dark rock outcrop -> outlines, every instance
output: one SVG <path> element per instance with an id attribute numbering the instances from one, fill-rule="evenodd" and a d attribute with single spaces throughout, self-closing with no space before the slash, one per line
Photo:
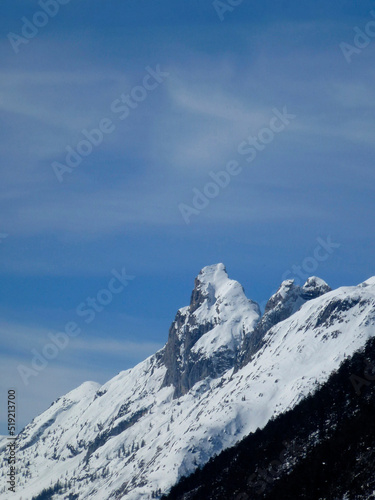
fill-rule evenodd
<path id="1" fill-rule="evenodd" d="M 236 364 L 236 370 L 247 364 L 252 358 L 255 353 L 262 347 L 265 334 L 274 326 L 280 322 L 288 318 L 293 314 L 306 302 L 322 295 L 332 290 L 324 281 L 316 277 L 310 277 L 302 287 L 295 285 L 293 280 L 287 280 L 282 283 L 277 291 L 268 301 L 266 305 L 264 314 L 252 333 L 246 336 Z"/>

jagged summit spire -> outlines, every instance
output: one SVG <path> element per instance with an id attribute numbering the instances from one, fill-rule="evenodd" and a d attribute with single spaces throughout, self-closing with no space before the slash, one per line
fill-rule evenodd
<path id="1" fill-rule="evenodd" d="M 219 289 L 222 288 L 225 283 L 229 281 L 229 278 L 223 263 L 203 267 L 195 279 L 194 289 L 192 292 L 190 304 L 190 312 L 193 312 L 203 305 L 206 299 L 209 307 L 215 303 Z"/>
<path id="2" fill-rule="evenodd" d="M 309 277 L 303 286 L 305 288 L 313 286 L 318 287 L 326 287 L 330 288 L 328 284 L 322 279 L 316 276 L 312 276 L 310 277 Z"/>
<path id="3" fill-rule="evenodd" d="M 310 276 L 302 287 L 296 285 L 294 279 L 288 279 L 283 281 L 276 293 L 273 294 L 268 301 L 265 309 L 265 313 L 273 309 L 280 304 L 284 304 L 291 299 L 294 303 L 294 312 L 306 301 L 320 296 L 332 290 L 327 283 L 322 279 L 315 276 Z M 292 314 L 291 310 L 288 314 Z"/>
<path id="4" fill-rule="evenodd" d="M 220 263 L 208 266 L 203 268 L 195 279 L 195 284 L 193 289 L 189 308 L 189 312 L 193 313 L 199 309 L 200 320 L 213 315 L 217 316 L 221 314 L 222 319 L 227 314 L 224 309 L 231 305 L 242 306 L 248 307 L 249 303 L 255 304 L 246 297 L 244 290 L 241 284 L 234 280 L 230 279 L 223 263 Z M 211 307 L 215 305 L 215 308 Z"/>
<path id="5" fill-rule="evenodd" d="M 315 298 L 331 291 L 330 287 L 323 279 L 313 276 L 308 278 L 302 288 L 302 297 L 305 299 L 310 299 Z"/>
<path id="6" fill-rule="evenodd" d="M 186 393 L 196 382 L 208 376 L 217 377 L 227 369 L 234 365 L 244 335 L 249 334 L 253 329 L 260 317 L 259 305 L 248 299 L 240 283 L 229 278 L 223 263 L 203 267 L 195 280 L 195 285 L 191 297 L 190 305 L 179 310 L 174 321 L 171 326 L 164 354 L 164 362 L 168 370 L 164 381 L 165 385 L 173 384 L 176 389 L 176 396 Z"/>
<path id="7" fill-rule="evenodd" d="M 302 287 L 295 284 L 294 279 L 288 279 L 283 281 L 277 291 L 271 296 L 266 305 L 264 314 L 256 326 L 252 335 L 245 338 L 243 349 L 239 357 L 237 368 L 245 365 L 259 349 L 262 344 L 264 335 L 273 326 L 289 317 L 299 310 L 303 304 L 310 300 L 314 299 L 331 291 L 331 289 L 325 281 L 315 276 L 308 278 Z"/>

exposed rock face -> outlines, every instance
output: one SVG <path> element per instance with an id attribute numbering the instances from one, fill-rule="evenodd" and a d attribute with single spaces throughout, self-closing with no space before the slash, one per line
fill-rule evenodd
<path id="1" fill-rule="evenodd" d="M 294 314 L 306 301 L 316 298 L 332 290 L 324 281 L 316 277 L 310 277 L 302 287 L 294 285 L 294 280 L 287 280 L 282 283 L 278 290 L 268 301 L 262 318 L 257 304 L 246 298 L 242 286 L 237 282 L 229 279 L 223 263 L 203 268 L 195 280 L 195 285 L 189 306 L 179 310 L 170 328 L 168 341 L 165 347 L 163 360 L 167 370 L 163 386 L 173 385 L 175 389 L 174 398 L 187 393 L 197 382 L 208 377 L 217 378 L 229 369 L 235 367 L 236 371 L 248 363 L 263 344 L 264 335 L 270 328 Z"/>
<path id="2" fill-rule="evenodd" d="M 165 387 L 172 384 L 175 388 L 174 397 L 178 397 L 188 392 L 193 385 L 208 376 L 214 378 L 219 377 L 226 371 L 234 366 L 243 340 L 246 334 L 250 335 L 260 316 L 259 306 L 254 302 L 246 298 L 242 286 L 237 282 L 229 279 L 223 263 L 203 268 L 196 279 L 189 306 L 179 310 L 169 330 L 169 336 L 164 353 L 164 362 L 167 368 L 167 372 L 164 381 Z"/>
<path id="3" fill-rule="evenodd" d="M 269 329 L 280 322 L 288 318 L 293 314 L 307 301 L 318 297 L 332 290 L 323 280 L 317 277 L 310 277 L 302 287 L 295 285 L 293 280 L 286 280 L 282 282 L 278 290 L 268 301 L 265 308 L 265 312 L 260 321 L 259 321 L 251 335 L 246 336 L 236 365 L 236 370 L 247 364 L 262 345 L 264 336 Z"/>
<path id="4" fill-rule="evenodd" d="M 331 291 L 331 289 L 327 283 L 323 280 L 314 276 L 309 278 L 304 285 L 301 290 L 301 295 L 302 299 L 306 300 L 310 300 L 320 296 Z"/>

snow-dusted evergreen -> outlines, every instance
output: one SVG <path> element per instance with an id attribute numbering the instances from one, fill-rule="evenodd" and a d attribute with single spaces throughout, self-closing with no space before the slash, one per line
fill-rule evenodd
<path id="1" fill-rule="evenodd" d="M 132 369 L 122 372 L 102 386 L 93 382 L 87 382 L 53 403 L 51 407 L 25 428 L 19 438 L 18 461 L 18 491 L 12 498 L 30 499 L 50 487 L 54 488 L 53 498 L 63 498 L 75 493 L 81 499 L 148 499 L 167 491 L 182 475 L 186 475 L 218 453 L 267 423 L 270 418 L 294 406 L 305 396 L 326 380 L 345 358 L 362 348 L 375 331 L 375 278 L 360 285 L 331 291 L 326 283 L 318 278 L 310 278 L 303 287 L 296 287 L 292 281 L 284 282 L 269 302 L 262 319 L 255 303 L 247 299 L 240 284 L 229 279 L 224 266 L 219 264 L 204 268 L 196 279 L 190 305 L 179 310 L 170 329 L 168 341 L 165 347 Z M 4 485 L 0 493 L 2 499 L 9 498 Z M 2 459 L 7 458 L 1 448 Z"/>

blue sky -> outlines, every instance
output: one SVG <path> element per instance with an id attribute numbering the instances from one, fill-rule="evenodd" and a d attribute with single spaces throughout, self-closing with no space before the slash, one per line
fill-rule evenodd
<path id="1" fill-rule="evenodd" d="M 4 0 L 2 4 L 0 49 L 1 167 L 0 273 L 1 399 L 5 402 L 7 388 L 16 387 L 20 428 L 58 397 L 86 380 L 105 381 L 120 371 L 134 365 L 163 345 L 177 309 L 188 304 L 195 276 L 203 266 L 224 261 L 230 276 L 242 283 L 249 297 L 263 304 L 292 268 L 312 261 L 320 240 L 330 239 L 337 244 L 312 271 L 334 287 L 358 283 L 375 274 L 373 261 L 374 157 L 374 70 L 375 36 L 347 62 L 339 44 L 354 44 L 355 26 L 363 30 L 372 18 L 373 2 L 350 2 L 244 1 L 220 18 L 212 1 L 136 2 L 70 0 L 26 43 L 20 42 L 16 54 L 7 35 L 21 35 L 25 16 L 30 21 L 41 8 L 37 2 Z M 30 365 L 32 349 L 41 350 L 52 333 L 61 332 L 68 321 L 76 321 L 83 326 L 82 332 L 25 387 L 16 368 L 19 364 Z M 67 145 L 74 149 L 85 138 L 82 131 L 95 129 L 103 119 L 111 120 L 114 129 L 59 183 L 51 164 L 65 162 Z M 198 214 L 194 213 L 186 225 L 179 208 L 181 204 L 192 206 L 194 188 L 202 192 L 211 180 L 210 173 L 224 170 L 229 161 L 236 161 L 242 170 Z M 76 315 L 77 306 L 107 287 L 113 269 L 135 276 L 88 325 Z M 238 153 L 238 146 L 250 136 L 257 136 L 284 107 L 296 117 L 249 162 Z M 113 102 L 142 85 L 147 72 L 158 68 L 168 75 L 135 106 L 123 121 L 111 107 Z M 5 433 L 5 412 L 1 412 L 0 432 Z"/>

